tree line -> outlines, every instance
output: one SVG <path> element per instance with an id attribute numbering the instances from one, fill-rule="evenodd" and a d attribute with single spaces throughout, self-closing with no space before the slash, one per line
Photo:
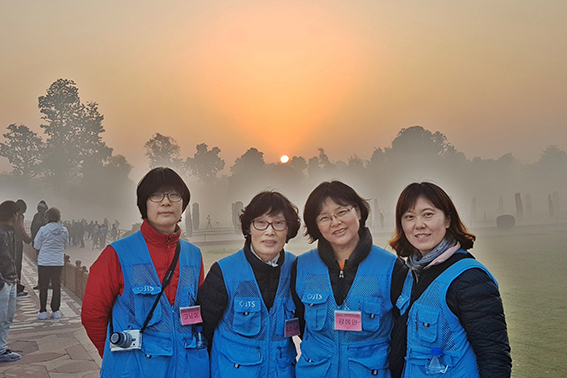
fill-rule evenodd
<path id="1" fill-rule="evenodd" d="M 400 130 L 389 147 L 376 147 L 368 160 L 353 153 L 347 161 L 334 161 L 325 152 L 324 148 L 318 148 L 318 154 L 309 158 L 294 155 L 288 163 L 265 163 L 261 150 L 251 147 L 235 160 L 226 174 L 220 148 L 216 146 L 211 148 L 205 143 L 197 143 L 193 156 L 182 157 L 180 145 L 170 136 L 156 133 L 144 145 L 149 167 L 166 166 L 173 168 L 186 178 L 193 193 L 193 200 L 201 202 L 202 213 L 225 214 L 230 219 L 230 206 L 237 201 L 246 202 L 261 189 L 272 188 L 283 191 L 300 205 L 310 190 L 323 180 L 340 179 L 353 185 L 374 204 L 378 211 L 391 213 L 399 190 L 412 181 L 431 180 L 443 185 L 460 202 L 468 205 L 474 197 L 476 215 L 488 212 L 490 216 L 502 211 L 502 201 L 512 210 L 515 193 L 528 194 L 535 208 L 547 208 L 548 195 L 553 194 L 556 202 L 567 194 L 567 153 L 556 146 L 549 146 L 542 152 L 538 161 L 532 164 L 522 164 L 509 153 L 498 159 L 467 158 L 453 146 L 440 131 L 432 132 L 420 126 L 411 126 Z M 104 116 L 99 113 L 97 102 L 81 102 L 77 85 L 72 80 L 58 79 L 48 88 L 46 95 L 38 97 L 38 107 L 42 117 L 43 137 L 24 125 L 12 124 L 7 126 L 4 141 L 0 143 L 0 156 L 7 158 L 12 168 L 11 172 L 0 175 L 1 186 L 47 195 L 55 195 L 71 203 L 88 207 L 109 209 L 118 213 L 132 207 L 134 184 L 128 177 L 133 167 L 124 156 L 115 154 L 102 138 Z"/>

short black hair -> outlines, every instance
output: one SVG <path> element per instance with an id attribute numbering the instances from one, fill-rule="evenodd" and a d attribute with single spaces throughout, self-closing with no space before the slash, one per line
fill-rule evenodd
<path id="1" fill-rule="evenodd" d="M 323 237 L 317 224 L 317 218 L 321 212 L 323 204 L 329 198 L 341 206 L 353 206 L 359 210 L 361 215 L 359 231 L 364 227 L 369 214 L 369 205 L 367 201 L 358 195 L 356 191 L 348 185 L 338 180 L 334 180 L 329 182 L 323 182 L 316 187 L 310 194 L 305 204 L 303 216 L 306 228 L 305 236 L 308 236 L 311 243 Z"/>
<path id="2" fill-rule="evenodd" d="M 175 190 L 181 195 L 183 202 L 182 212 L 183 210 L 184 212 L 190 201 L 190 193 L 187 186 L 183 180 L 175 171 L 170 168 L 164 167 L 156 167 L 148 172 L 140 181 L 138 184 L 136 193 L 137 195 L 137 204 L 143 220 L 147 218 L 147 201 L 152 194 L 161 191 Z"/>
<path id="3" fill-rule="evenodd" d="M 251 222 L 256 218 L 265 214 L 275 216 L 282 213 L 286 221 L 288 230 L 286 242 L 293 238 L 297 235 L 301 222 L 298 213 L 298 208 L 292 203 L 282 194 L 276 191 L 264 191 L 257 194 L 251 201 L 242 211 L 240 218 L 242 232 L 247 237 L 250 233 Z"/>
<path id="4" fill-rule="evenodd" d="M 5 201 L 0 204 L 0 222 L 7 222 L 11 220 L 14 215 L 19 213 L 19 207 L 16 203 L 16 202 L 9 200 Z"/>

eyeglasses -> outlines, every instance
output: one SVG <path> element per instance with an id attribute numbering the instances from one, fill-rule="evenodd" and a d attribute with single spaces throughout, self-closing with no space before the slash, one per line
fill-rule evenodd
<path id="1" fill-rule="evenodd" d="M 345 218 L 354 207 L 352 206 L 347 207 L 349 208 L 342 208 L 338 210 L 334 213 L 330 215 L 322 215 L 317 218 L 316 221 L 319 225 L 329 225 L 332 221 L 333 216 L 337 220 L 341 221 Z"/>
<path id="2" fill-rule="evenodd" d="M 269 222 L 265 220 L 254 220 L 253 219 L 252 224 L 255 229 L 259 231 L 263 231 L 265 230 L 270 226 L 272 226 L 273 230 L 278 231 L 282 231 L 286 229 L 287 228 L 287 224 L 285 220 L 277 220 L 273 222 Z"/>
<path id="3" fill-rule="evenodd" d="M 161 202 L 166 197 L 168 198 L 170 202 L 178 202 L 182 200 L 182 199 L 181 195 L 175 192 L 171 192 L 163 193 L 159 192 L 151 195 L 149 198 L 150 201 L 157 203 Z"/>

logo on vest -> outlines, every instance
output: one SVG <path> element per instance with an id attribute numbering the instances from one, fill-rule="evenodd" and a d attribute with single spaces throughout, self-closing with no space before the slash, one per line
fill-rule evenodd
<path id="1" fill-rule="evenodd" d="M 315 294 L 307 294 L 306 296 L 308 300 L 318 300 L 323 299 L 323 297 L 322 295 L 318 293 L 313 293 Z"/>
<path id="2" fill-rule="evenodd" d="M 240 300 L 238 303 L 239 307 L 244 308 L 254 308 L 256 307 L 256 303 L 255 301 L 247 300 Z"/>

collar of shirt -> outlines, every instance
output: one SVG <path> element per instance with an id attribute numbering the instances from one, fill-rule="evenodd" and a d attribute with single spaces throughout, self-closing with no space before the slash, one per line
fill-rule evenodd
<path id="1" fill-rule="evenodd" d="M 253 255 L 258 258 L 258 259 L 264 263 L 273 267 L 277 267 L 278 265 L 278 261 L 280 257 L 280 256 L 279 252 L 272 260 L 266 262 L 261 259 L 254 250 L 252 245 L 250 243 L 250 249 Z"/>

